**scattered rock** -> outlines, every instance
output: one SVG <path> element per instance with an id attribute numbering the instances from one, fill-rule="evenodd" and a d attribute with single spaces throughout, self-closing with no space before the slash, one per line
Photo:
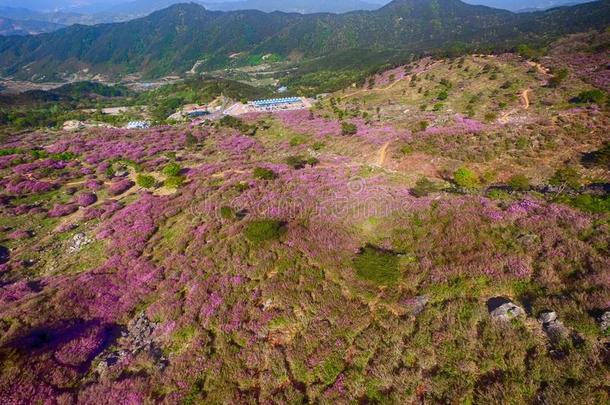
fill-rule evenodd
<path id="1" fill-rule="evenodd" d="M 71 253 L 75 253 L 80 251 L 87 245 L 92 243 L 93 239 L 89 238 L 88 236 L 81 232 L 79 232 L 74 235 L 69 246 L 68 251 Z"/>
<path id="2" fill-rule="evenodd" d="M 37 262 L 33 259 L 25 259 L 20 262 L 20 263 L 23 268 L 29 268 L 33 266 Z"/>
<path id="3" fill-rule="evenodd" d="M 523 233 L 518 236 L 517 239 L 526 246 L 532 246 L 538 239 L 538 235 L 534 234 Z"/>
<path id="4" fill-rule="evenodd" d="M 64 192 L 68 195 L 73 195 L 79 190 L 75 187 L 67 187 Z"/>
<path id="5" fill-rule="evenodd" d="M 133 319 L 128 323 L 126 331 L 122 333 L 122 339 L 125 343 L 125 345 L 131 353 L 136 353 L 142 349 L 152 345 L 152 340 L 151 336 L 157 324 L 152 322 L 144 314 L 140 314 L 139 316 Z"/>
<path id="6" fill-rule="evenodd" d="M 538 319 L 542 324 L 543 329 L 551 341 L 552 343 L 556 344 L 570 336 L 570 332 L 568 328 L 558 319 L 556 312 L 552 311 L 545 311 L 539 314 Z"/>
<path id="7" fill-rule="evenodd" d="M 609 333 L 610 333 L 610 309 L 600 316 L 600 325 L 602 332 Z"/>
<path id="8" fill-rule="evenodd" d="M 487 300 L 487 305 L 490 316 L 494 319 L 502 321 L 509 321 L 512 319 L 525 315 L 524 309 L 515 304 L 507 298 L 503 297 L 494 297 Z"/>
<path id="9" fill-rule="evenodd" d="M 557 320 L 557 316 L 556 312 L 552 311 L 548 311 L 550 312 L 544 312 L 539 315 L 539 321 L 543 323 L 544 324 L 553 322 Z"/>
<path id="10" fill-rule="evenodd" d="M 120 167 L 122 168 L 118 168 L 114 173 L 114 177 L 126 177 L 129 173 L 129 171 L 124 167 Z"/>
<path id="11" fill-rule="evenodd" d="M 425 308 L 428 302 L 429 302 L 429 298 L 424 295 L 420 295 L 422 296 L 418 296 L 411 298 L 407 301 L 407 304 L 410 308 L 410 310 L 413 315 L 417 315 L 421 313 Z"/>

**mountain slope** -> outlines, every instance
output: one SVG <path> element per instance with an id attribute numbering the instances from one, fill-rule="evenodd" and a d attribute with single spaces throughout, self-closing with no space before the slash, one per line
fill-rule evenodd
<path id="1" fill-rule="evenodd" d="M 422 52 L 457 43 L 463 46 L 504 48 L 525 41 L 545 41 L 560 34 L 604 27 L 610 22 L 610 0 L 542 12 L 521 14 L 466 4 L 458 0 L 397 0 L 378 10 L 353 12 L 339 15 L 327 14 L 300 15 L 276 12 L 266 13 L 252 10 L 228 12 L 210 11 L 194 3 L 176 5 L 133 21 L 89 27 L 76 25 L 50 34 L 20 38 L 0 38 L 0 67 L 5 75 L 42 80 L 56 78 L 62 73 L 73 73 L 82 69 L 114 75 L 137 72 L 150 76 L 185 72 L 198 60 L 204 60 L 204 66 L 209 68 L 226 66 L 230 60 L 229 55 L 241 52 L 256 54 L 274 53 L 284 56 L 297 52 L 308 58 L 354 48 L 399 49 L 403 52 Z"/>
<path id="2" fill-rule="evenodd" d="M 20 20 L 0 17 L 0 35 L 10 36 L 11 35 L 23 35 L 36 34 L 54 31 L 66 27 L 63 25 L 45 21 L 27 20 Z"/>

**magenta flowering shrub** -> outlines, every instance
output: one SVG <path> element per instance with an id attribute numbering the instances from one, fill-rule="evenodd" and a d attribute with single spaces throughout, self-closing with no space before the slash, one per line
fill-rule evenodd
<path id="1" fill-rule="evenodd" d="M 28 174 L 32 174 L 42 169 L 50 169 L 55 170 L 64 169 L 67 165 L 67 163 L 63 161 L 59 161 L 51 159 L 46 159 L 44 160 L 40 160 L 29 163 L 24 163 L 13 167 L 12 169 L 14 173 L 23 175 Z"/>
<path id="2" fill-rule="evenodd" d="M 485 130 L 486 126 L 478 121 L 458 114 L 454 118 L 454 125 L 450 126 L 434 127 L 428 127 L 424 132 L 425 134 L 432 135 L 442 135 L 455 136 L 469 134 L 476 134 Z"/>
<path id="3" fill-rule="evenodd" d="M 31 232 L 30 232 L 26 230 L 19 229 L 12 232 L 8 235 L 9 239 L 15 240 L 19 240 L 26 239 L 31 237 Z"/>
<path id="4" fill-rule="evenodd" d="M 21 158 L 20 156 L 16 155 L 9 155 L 5 156 L 0 156 L 0 170 L 8 168 L 12 166 L 15 162 L 19 162 Z"/>
<path id="5" fill-rule="evenodd" d="M 107 200 L 93 207 L 86 208 L 83 214 L 83 220 L 90 220 L 98 218 L 102 219 L 106 219 L 113 215 L 117 211 L 123 208 L 123 204 L 117 201 L 113 200 Z"/>
<path id="6" fill-rule="evenodd" d="M 397 131 L 394 127 L 387 125 L 381 125 L 367 124 L 361 119 L 354 119 L 349 121 L 353 123 L 357 126 L 358 130 L 355 136 L 375 145 L 380 145 L 387 142 L 394 141 L 408 141 L 411 137 L 411 133 L 406 130 Z"/>
<path id="7" fill-rule="evenodd" d="M 91 190 L 96 191 L 100 190 L 103 188 L 103 184 L 101 181 L 92 179 L 85 182 L 84 187 Z"/>
<path id="8" fill-rule="evenodd" d="M 20 178 L 10 179 L 1 180 L 0 183 L 9 193 L 17 195 L 32 194 L 37 194 L 51 191 L 57 188 L 58 184 L 46 181 L 32 180 Z"/>
<path id="9" fill-rule="evenodd" d="M 246 152 L 262 153 L 262 145 L 257 141 L 251 137 L 238 134 L 235 134 L 221 139 L 218 144 L 219 149 L 227 153 L 240 155 Z"/>
<path id="10" fill-rule="evenodd" d="M 97 202 L 97 196 L 95 193 L 89 192 L 85 192 L 78 194 L 76 197 L 76 203 L 81 207 L 86 207 L 91 205 Z"/>
<path id="11" fill-rule="evenodd" d="M 78 205 L 76 204 L 56 204 L 52 209 L 48 211 L 47 216 L 51 218 L 62 217 L 69 215 L 77 211 L 78 209 Z"/>
<path id="12" fill-rule="evenodd" d="M 339 122 L 335 120 L 329 120 L 315 116 L 311 118 L 309 111 L 305 110 L 294 110 L 292 111 L 281 111 L 275 114 L 284 126 L 296 132 L 310 134 L 318 137 L 323 136 L 332 135 L 337 136 L 341 134 L 341 126 Z"/>
<path id="13" fill-rule="evenodd" d="M 108 188 L 108 193 L 111 195 L 116 196 L 124 193 L 128 190 L 132 188 L 135 184 L 134 182 L 128 179 L 122 179 L 111 184 Z"/>

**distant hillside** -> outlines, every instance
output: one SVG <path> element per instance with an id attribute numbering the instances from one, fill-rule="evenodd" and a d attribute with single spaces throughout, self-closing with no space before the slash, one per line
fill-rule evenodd
<path id="1" fill-rule="evenodd" d="M 222 2 L 206 1 L 202 1 L 205 7 L 212 10 L 220 10 L 225 11 L 253 9 L 268 12 L 276 11 L 304 13 L 305 14 L 325 12 L 334 13 L 343 13 L 358 10 L 375 10 L 381 6 L 377 3 L 358 0 L 336 0 L 332 1 L 316 0 L 242 0 L 238 1 Z"/>
<path id="2" fill-rule="evenodd" d="M 7 18 L 9 19 L 45 22 L 60 24 L 64 26 L 79 23 L 90 23 L 95 21 L 91 16 L 72 12 L 64 11 L 41 12 L 21 7 L 12 7 L 0 6 L 0 18 Z"/>
<path id="3" fill-rule="evenodd" d="M 121 23 L 92 26 L 75 25 L 53 33 L 36 36 L 0 38 L 0 68 L 4 74 L 24 79 L 55 80 L 63 74 L 85 70 L 116 76 L 140 71 L 149 77 L 188 71 L 198 60 L 203 68 L 216 68 L 235 63 L 235 59 L 272 53 L 282 58 L 297 54 L 309 59 L 351 49 L 394 50 L 403 54 L 429 52 L 443 48 L 464 49 L 508 49 L 522 42 L 545 43 L 562 34 L 603 28 L 610 23 L 610 0 L 534 13 L 518 14 L 486 7 L 469 5 L 457 0 L 396 0 L 378 10 L 353 12 L 339 15 L 327 14 L 300 15 L 276 12 L 268 13 L 253 10 L 228 12 L 210 11 L 194 3 L 173 6 L 137 20 Z"/>
<path id="4" fill-rule="evenodd" d="M 25 20 L 19 20 L 0 17 L 0 35 L 8 36 L 13 35 L 26 35 L 50 32 L 66 27 L 63 25 L 45 21 Z"/>
<path id="5" fill-rule="evenodd" d="M 75 102 L 86 99 L 91 99 L 117 97 L 123 97 L 131 95 L 133 93 L 123 86 L 112 86 L 91 82 L 73 82 L 51 90 L 30 90 L 22 93 L 6 95 L 0 93 L 0 106 L 28 106 L 42 104 L 52 102 Z"/>
<path id="6" fill-rule="evenodd" d="M 580 4 L 594 1 L 592 0 L 465 0 L 466 3 L 478 5 L 483 5 L 491 7 L 522 12 L 520 11 L 545 10 L 555 7 Z"/>

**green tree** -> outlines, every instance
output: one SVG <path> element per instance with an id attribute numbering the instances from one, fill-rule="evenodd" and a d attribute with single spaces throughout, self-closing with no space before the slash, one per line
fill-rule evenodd
<path id="1" fill-rule="evenodd" d="M 456 171 L 453 176 L 455 182 L 457 186 L 468 189 L 476 189 L 480 187 L 480 182 L 477 174 L 467 167 L 463 166 Z"/>
<path id="2" fill-rule="evenodd" d="M 554 73 L 553 77 L 549 80 L 549 87 L 555 88 L 559 87 L 568 76 L 569 73 L 567 69 L 563 68 Z"/>
<path id="3" fill-rule="evenodd" d="M 508 184 L 513 190 L 520 191 L 525 191 L 529 189 L 530 187 L 529 180 L 527 176 L 523 175 L 514 175 L 508 180 Z"/>

